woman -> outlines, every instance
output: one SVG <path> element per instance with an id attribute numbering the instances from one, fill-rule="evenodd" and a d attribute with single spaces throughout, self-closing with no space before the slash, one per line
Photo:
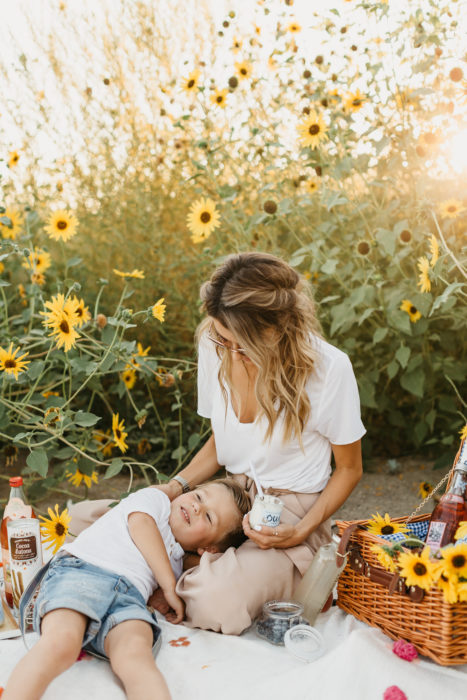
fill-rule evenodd
<path id="1" fill-rule="evenodd" d="M 289 598 L 320 545 L 330 540 L 330 516 L 342 505 L 361 478 L 362 466 L 360 441 L 365 431 L 361 420 L 357 385 L 348 356 L 324 341 L 320 334 L 312 300 L 299 274 L 285 262 L 271 255 L 253 252 L 229 256 L 200 290 L 206 316 L 198 330 L 199 355 L 198 368 L 198 413 L 212 421 L 212 435 L 187 466 L 169 483 L 162 487 L 172 500 L 184 489 L 192 488 L 210 478 L 223 466 L 248 489 L 252 498 L 256 494 L 251 463 L 265 492 L 279 496 L 284 504 L 280 526 L 253 531 L 246 516 L 244 521 L 245 543 L 222 554 L 203 554 L 199 564 L 184 573 L 177 584 L 177 593 L 185 600 L 187 621 L 189 625 L 237 635 L 252 623 L 266 600 Z M 331 454 L 334 454 L 335 468 L 331 475 Z"/>

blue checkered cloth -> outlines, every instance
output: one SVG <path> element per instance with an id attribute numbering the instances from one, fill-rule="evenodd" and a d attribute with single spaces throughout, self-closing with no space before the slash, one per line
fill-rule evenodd
<path id="1" fill-rule="evenodd" d="M 407 523 L 408 532 L 406 534 L 400 533 L 396 533 L 388 535 L 378 535 L 383 539 L 393 542 L 402 542 L 408 537 L 413 536 L 423 541 L 425 541 L 428 532 L 429 520 L 411 523 Z M 455 544 L 467 544 L 467 536 L 456 541 Z"/>
<path id="2" fill-rule="evenodd" d="M 395 533 L 387 535 L 377 535 L 383 539 L 394 542 L 402 542 L 410 536 L 414 536 L 423 541 L 425 540 L 428 530 L 429 521 L 419 521 L 421 522 L 408 523 L 407 528 L 408 532 L 406 534 L 402 533 Z"/>

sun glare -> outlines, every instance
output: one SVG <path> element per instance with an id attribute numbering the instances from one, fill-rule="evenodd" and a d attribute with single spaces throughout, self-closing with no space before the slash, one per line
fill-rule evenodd
<path id="1" fill-rule="evenodd" d="M 448 162 L 452 168 L 457 173 L 467 172 L 467 129 L 466 127 L 452 136 L 447 146 L 446 153 Z"/>

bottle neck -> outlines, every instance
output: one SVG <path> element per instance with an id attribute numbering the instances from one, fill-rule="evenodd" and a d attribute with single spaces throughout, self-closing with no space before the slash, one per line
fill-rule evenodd
<path id="1" fill-rule="evenodd" d="M 452 479 L 451 484 L 447 492 L 448 493 L 465 496 L 466 495 L 467 481 L 467 472 L 462 468 L 455 468 Z"/>
<path id="2" fill-rule="evenodd" d="M 17 486 L 15 487 L 11 487 L 10 494 L 10 500 L 14 498 L 21 499 L 26 504 L 26 500 L 23 488 L 22 486 Z"/>

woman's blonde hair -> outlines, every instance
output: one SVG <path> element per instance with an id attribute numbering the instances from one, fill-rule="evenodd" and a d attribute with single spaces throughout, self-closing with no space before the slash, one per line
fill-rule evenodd
<path id="1" fill-rule="evenodd" d="M 206 332 L 213 318 L 231 332 L 258 370 L 255 388 L 256 399 L 260 408 L 256 419 L 264 415 L 269 423 L 265 438 L 270 439 L 279 416 L 284 418 L 284 443 L 296 436 L 301 443 L 301 434 L 310 414 L 310 403 L 305 386 L 313 370 L 316 357 L 311 335 L 320 336 L 320 327 L 315 314 L 314 304 L 307 284 L 299 274 L 283 260 L 266 253 L 251 252 L 230 255 L 214 272 L 210 280 L 203 284 L 200 291 L 203 308 L 209 317 L 200 324 L 197 332 L 198 338 Z M 219 380 L 226 399 L 225 381 L 232 391 L 230 353 L 217 349 L 221 361 Z"/>

